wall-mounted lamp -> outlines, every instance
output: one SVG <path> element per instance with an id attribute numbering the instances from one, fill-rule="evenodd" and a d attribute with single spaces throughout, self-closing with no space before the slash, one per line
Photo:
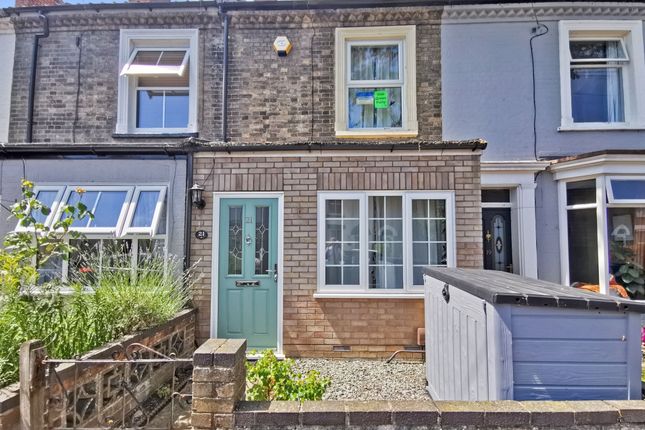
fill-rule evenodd
<path id="1" fill-rule="evenodd" d="M 292 44 L 286 36 L 278 36 L 275 40 L 273 44 L 273 48 L 276 53 L 281 57 L 287 56 L 290 52 L 292 48 Z"/>
<path id="2" fill-rule="evenodd" d="M 189 190 L 191 194 L 192 205 L 199 209 L 203 209 L 206 204 L 203 198 L 203 192 L 205 188 L 202 186 L 195 183 Z"/>

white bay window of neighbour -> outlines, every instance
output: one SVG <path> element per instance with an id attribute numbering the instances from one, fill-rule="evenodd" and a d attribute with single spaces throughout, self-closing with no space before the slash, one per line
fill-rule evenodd
<path id="1" fill-rule="evenodd" d="M 320 291 L 391 293 L 419 290 L 423 284 L 423 268 L 427 266 L 445 266 L 454 265 L 454 246 L 453 193 L 431 192 L 389 193 L 381 195 L 369 193 L 319 193 L 319 224 L 321 238 L 319 252 L 321 268 Z"/>

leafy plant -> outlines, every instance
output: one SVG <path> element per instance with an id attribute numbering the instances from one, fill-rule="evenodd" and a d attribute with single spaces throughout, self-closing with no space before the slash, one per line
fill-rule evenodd
<path id="1" fill-rule="evenodd" d="M 296 400 L 300 401 L 311 400 L 321 400 L 327 388 L 332 383 L 329 378 L 321 377 L 319 372 L 312 370 L 305 375 L 298 373 L 293 370 L 294 361 L 290 359 L 278 360 L 272 350 L 265 350 L 261 358 L 254 363 L 246 362 L 247 374 L 247 400 L 261 401 L 274 400 Z"/>
<path id="2" fill-rule="evenodd" d="M 641 298 L 645 298 L 645 268 L 636 261 L 634 251 L 629 247 L 617 242 L 613 242 L 611 251 L 612 255 L 612 260 L 619 264 L 618 268 L 614 275 L 619 283 L 624 286 L 632 298 L 636 299 Z"/>
<path id="3" fill-rule="evenodd" d="M 80 238 L 82 234 L 69 229 L 76 220 L 93 219 L 94 216 L 80 200 L 74 205 L 62 205 L 60 218 L 50 226 L 46 225 L 37 218 L 47 217 L 51 212 L 51 208 L 38 200 L 34 188 L 34 184 L 27 180 L 23 179 L 21 184 L 22 198 L 10 207 L 12 215 L 26 231 L 17 231 L 7 234 L 4 241 L 5 249 L 10 253 L 24 259 L 33 259 L 33 266 L 37 269 L 41 268 L 49 259 L 59 256 L 66 260 L 73 249 L 64 238 L 68 236 L 72 238 Z M 85 191 L 79 187 L 76 191 L 81 196 Z"/>

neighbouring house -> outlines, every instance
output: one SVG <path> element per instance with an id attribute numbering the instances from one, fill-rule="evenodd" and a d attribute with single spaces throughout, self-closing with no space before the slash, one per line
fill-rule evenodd
<path id="1" fill-rule="evenodd" d="M 620 282 L 644 276 L 645 256 L 645 69 L 643 34 L 645 2 L 563 2 L 484 5 L 471 1 L 472 5 L 445 6 L 442 19 L 443 139 L 458 139 L 475 134 L 491 142 L 482 158 L 483 238 L 486 268 L 502 269 L 567 285 L 577 283 L 597 285 L 602 292 L 607 292 L 613 276 L 619 278 L 621 268 L 634 270 Z M 495 249 L 497 235 L 511 244 L 512 253 L 498 253 Z"/>

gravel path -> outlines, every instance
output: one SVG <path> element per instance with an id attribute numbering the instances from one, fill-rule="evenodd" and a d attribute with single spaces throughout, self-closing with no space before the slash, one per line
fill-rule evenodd
<path id="1" fill-rule="evenodd" d="M 309 370 L 317 370 L 324 376 L 330 377 L 332 381 L 324 396 L 323 400 L 393 400 L 426 399 L 430 398 L 425 388 L 425 372 L 423 363 L 415 362 L 396 361 L 386 365 L 384 360 L 371 360 L 295 359 L 295 368 L 299 372 L 305 372 Z"/>

